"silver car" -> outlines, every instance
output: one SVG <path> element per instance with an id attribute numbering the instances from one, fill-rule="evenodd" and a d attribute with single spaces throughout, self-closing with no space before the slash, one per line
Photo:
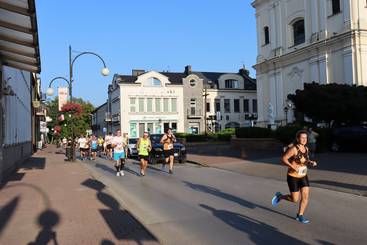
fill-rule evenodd
<path id="1" fill-rule="evenodd" d="M 136 146 L 138 139 L 139 138 L 130 138 L 128 144 L 128 154 L 127 154 L 129 158 L 133 157 L 137 157 L 138 156 L 138 152 Z"/>

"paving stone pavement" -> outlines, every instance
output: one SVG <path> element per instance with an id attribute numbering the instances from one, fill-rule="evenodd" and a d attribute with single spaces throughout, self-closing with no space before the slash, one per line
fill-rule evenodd
<path id="1" fill-rule="evenodd" d="M 87 168 L 78 162 L 72 163 L 64 161 L 64 156 L 53 145 L 36 153 L 28 160 L 22 164 L 17 172 L 10 176 L 6 182 L 1 185 L 0 194 L 0 245 L 37 244 L 60 244 L 65 245 L 86 244 L 90 245 L 95 244 L 107 245 L 118 244 L 160 244 L 157 240 L 122 207 L 119 203 L 109 192 L 107 187 L 102 183 L 94 179 Z"/>

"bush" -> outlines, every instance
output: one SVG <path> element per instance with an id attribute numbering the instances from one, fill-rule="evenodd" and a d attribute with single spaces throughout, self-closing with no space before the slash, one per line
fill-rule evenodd
<path id="1" fill-rule="evenodd" d="M 278 139 L 280 141 L 284 144 L 287 145 L 293 142 L 295 138 L 296 133 L 303 128 L 299 126 L 289 125 L 290 126 L 285 126 L 279 127 L 275 130 L 274 134 L 274 138 Z"/>
<path id="2" fill-rule="evenodd" d="M 272 133 L 271 129 L 266 128 L 254 127 L 244 127 L 242 128 L 238 128 L 235 130 L 235 134 L 237 138 L 270 138 L 272 137 Z"/>
<path id="3" fill-rule="evenodd" d="M 177 138 L 182 138 L 186 139 L 187 142 L 197 142 L 216 141 L 230 141 L 231 137 L 235 134 L 235 129 L 231 128 L 227 128 L 229 129 L 226 129 L 216 133 L 208 133 L 207 135 L 203 134 L 197 134 L 181 133 L 177 133 L 175 134 Z"/>
<path id="4" fill-rule="evenodd" d="M 294 126 L 288 125 L 290 126 L 285 126 L 277 128 L 277 129 L 274 133 L 274 138 L 278 139 L 280 141 L 284 144 L 287 145 L 291 143 L 295 140 L 296 133 L 304 127 L 300 126 Z M 331 136 L 332 130 L 327 128 L 313 128 L 313 130 L 319 134 L 319 137 L 317 137 L 317 151 L 319 152 L 327 151 L 331 143 Z"/>

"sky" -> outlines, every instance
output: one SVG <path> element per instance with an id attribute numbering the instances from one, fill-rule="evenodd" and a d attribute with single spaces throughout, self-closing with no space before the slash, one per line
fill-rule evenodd
<path id="1" fill-rule="evenodd" d="M 90 51 L 99 54 L 105 61 L 111 73 L 106 77 L 101 75 L 102 63 L 98 58 L 90 55 L 82 55 L 75 61 L 73 72 L 74 79 L 73 88 L 73 97 L 80 97 L 91 102 L 94 106 L 98 106 L 107 101 L 107 87 L 111 82 L 114 74 L 130 75 L 132 69 L 136 69 L 178 72 L 183 72 L 185 65 L 191 65 L 194 71 L 237 72 L 244 64 L 250 71 L 253 78 L 256 74 L 252 68 L 256 61 L 256 26 L 255 11 L 251 6 L 252 0 L 106 0 L 64 0 L 60 1 L 36 0 L 37 14 L 41 59 L 41 79 L 43 91 L 47 90 L 49 83 L 54 77 L 61 76 L 69 77 L 68 48 L 70 44 L 75 57 L 79 52 Z M 58 86 L 67 86 L 63 80 L 57 80 L 52 84 L 55 91 Z"/>

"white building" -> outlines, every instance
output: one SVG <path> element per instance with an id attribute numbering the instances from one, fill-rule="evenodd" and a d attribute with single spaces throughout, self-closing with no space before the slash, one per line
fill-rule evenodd
<path id="1" fill-rule="evenodd" d="M 295 92 L 295 90 L 303 88 L 304 83 L 310 83 L 314 81 L 321 84 L 334 83 L 342 83 L 367 86 L 367 70 L 365 64 L 367 64 L 367 2 L 363 0 L 256 0 L 251 4 L 256 10 L 258 58 L 255 67 L 257 74 L 258 116 L 258 122 L 264 125 L 269 124 L 269 103 L 273 108 L 275 121 L 279 123 L 284 122 L 286 118 L 293 119 L 293 111 L 289 110 L 286 115 L 287 95 Z"/>
<path id="2" fill-rule="evenodd" d="M 117 80 L 120 87 L 120 119 L 122 132 L 128 132 L 129 136 L 133 138 L 142 136 L 143 132 L 147 131 L 151 133 L 163 133 L 165 128 L 169 128 L 182 132 L 184 131 L 183 96 L 183 88 L 182 83 L 178 83 L 163 74 L 151 70 L 150 72 L 135 74 L 137 76 L 124 76 L 114 75 L 114 81 Z"/>
<path id="3" fill-rule="evenodd" d="M 132 75 L 115 75 L 109 89 L 109 98 L 108 103 L 113 125 L 118 125 L 122 132 L 126 132 L 132 137 L 140 137 L 145 130 L 151 133 L 163 133 L 166 128 L 171 128 L 177 132 L 198 133 L 205 133 L 205 124 L 208 131 L 217 130 L 232 127 L 249 126 L 251 117 L 257 117 L 256 81 L 249 77 L 245 69 L 242 69 L 237 73 L 200 72 L 191 70 L 191 66 L 186 66 L 184 72 L 164 72 L 133 70 Z"/>

